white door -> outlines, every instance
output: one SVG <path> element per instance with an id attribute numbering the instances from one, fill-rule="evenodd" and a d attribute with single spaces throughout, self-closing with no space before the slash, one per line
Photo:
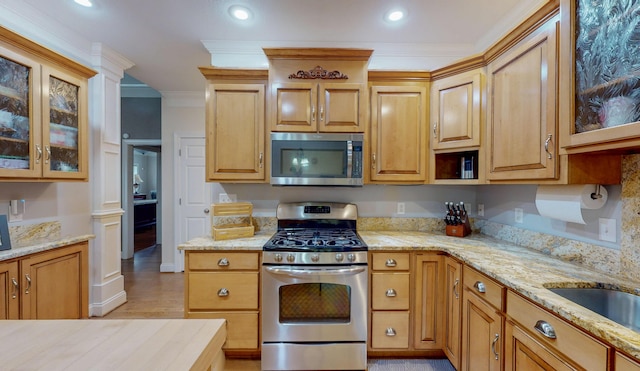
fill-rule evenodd
<path id="1" fill-rule="evenodd" d="M 209 211 L 211 204 L 211 184 L 205 181 L 205 137 L 179 137 L 178 141 L 179 149 L 179 163 L 176 182 L 178 190 L 178 219 L 176 223 L 178 230 L 174 233 L 178 238 L 178 244 L 194 238 L 210 235 L 210 228 L 211 224 Z M 179 272 L 184 270 L 184 261 L 183 254 L 176 250 L 175 271 Z"/>

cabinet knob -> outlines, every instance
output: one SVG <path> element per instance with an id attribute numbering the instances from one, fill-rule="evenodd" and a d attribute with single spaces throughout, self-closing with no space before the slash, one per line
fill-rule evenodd
<path id="1" fill-rule="evenodd" d="M 385 264 L 388 267 L 395 267 L 397 266 L 397 262 L 393 259 L 388 259 Z"/>
<path id="2" fill-rule="evenodd" d="M 395 329 L 391 328 L 387 328 L 385 332 L 385 335 L 391 337 L 396 336 L 396 332 Z"/>
<path id="3" fill-rule="evenodd" d="M 204 213 L 207 214 L 209 214 L 210 210 L 207 208 L 208 209 L 204 209 Z"/>
<path id="4" fill-rule="evenodd" d="M 544 336 L 551 339 L 556 339 L 556 334 L 554 328 L 550 324 L 545 321 L 541 320 L 538 320 L 535 325 L 534 327 L 536 331 L 537 331 Z"/>
<path id="5" fill-rule="evenodd" d="M 229 292 L 228 289 L 224 288 L 222 288 L 218 290 L 217 295 L 220 297 L 225 297 L 229 296 Z"/>
<path id="6" fill-rule="evenodd" d="M 484 293 L 486 292 L 486 288 L 483 282 L 477 281 L 476 282 L 474 285 L 474 288 L 480 293 Z"/>
<path id="7" fill-rule="evenodd" d="M 229 262 L 227 258 L 221 258 L 220 260 L 219 258 L 217 265 L 223 267 L 229 266 L 230 263 Z"/>
<path id="8" fill-rule="evenodd" d="M 395 290 L 391 288 L 386 291 L 386 296 L 389 297 L 396 297 L 397 295 L 397 294 Z"/>

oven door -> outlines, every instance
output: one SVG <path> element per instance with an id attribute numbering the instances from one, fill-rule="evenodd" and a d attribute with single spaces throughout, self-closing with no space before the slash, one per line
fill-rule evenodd
<path id="1" fill-rule="evenodd" d="M 367 265 L 348 265 L 346 266 L 263 266 L 262 287 L 262 316 L 263 342 L 347 342 L 352 341 L 365 342 L 367 338 Z"/>

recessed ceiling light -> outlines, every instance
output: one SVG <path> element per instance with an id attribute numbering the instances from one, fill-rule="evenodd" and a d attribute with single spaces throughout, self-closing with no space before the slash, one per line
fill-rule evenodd
<path id="1" fill-rule="evenodd" d="M 87 7 L 92 7 L 93 5 L 91 1 L 92 0 L 73 0 L 78 4 Z"/>
<path id="2" fill-rule="evenodd" d="M 398 9 L 394 9 L 389 11 L 385 14 L 385 20 L 392 22 L 396 22 L 404 18 L 405 14 L 406 13 L 402 10 Z"/>
<path id="3" fill-rule="evenodd" d="M 252 17 L 251 16 L 251 11 L 247 8 L 242 6 L 234 5 L 229 8 L 229 14 L 234 18 L 240 20 L 247 20 Z"/>

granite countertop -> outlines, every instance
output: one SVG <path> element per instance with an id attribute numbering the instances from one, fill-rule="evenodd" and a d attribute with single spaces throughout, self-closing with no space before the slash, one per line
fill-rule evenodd
<path id="1" fill-rule="evenodd" d="M 85 235 L 62 237 L 53 240 L 37 241 L 30 241 L 25 245 L 20 245 L 12 246 L 11 250 L 0 251 L 0 261 L 3 261 L 20 257 L 39 252 L 41 252 L 89 240 L 95 238 L 95 235 L 89 234 Z"/>
<path id="2" fill-rule="evenodd" d="M 475 234 L 464 238 L 450 237 L 445 235 L 421 232 L 369 231 L 358 231 L 360 235 L 369 247 L 369 251 L 397 250 L 402 251 L 443 251 L 456 258 L 551 311 L 563 318 L 611 344 L 617 349 L 629 354 L 640 360 L 640 334 L 633 331 L 555 294 L 546 289 L 553 287 L 611 287 L 634 293 L 636 289 L 640 289 L 640 283 L 599 272 L 581 265 L 567 262 L 525 247 L 517 246 L 488 236 Z M 251 238 L 217 241 L 207 237 L 196 238 L 178 246 L 180 250 L 251 250 L 260 251 L 274 231 L 261 231 Z"/>

